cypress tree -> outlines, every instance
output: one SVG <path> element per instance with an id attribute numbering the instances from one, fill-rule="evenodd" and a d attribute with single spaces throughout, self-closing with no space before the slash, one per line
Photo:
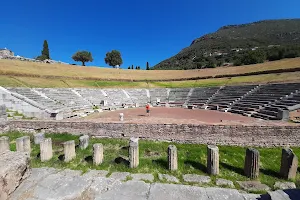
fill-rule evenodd
<path id="1" fill-rule="evenodd" d="M 150 70 L 149 63 L 148 61 L 146 64 L 146 70 Z"/>
<path id="2" fill-rule="evenodd" d="M 47 40 L 44 40 L 43 47 L 43 49 L 41 53 L 42 53 L 42 57 L 46 59 L 50 59 L 49 49 Z"/>

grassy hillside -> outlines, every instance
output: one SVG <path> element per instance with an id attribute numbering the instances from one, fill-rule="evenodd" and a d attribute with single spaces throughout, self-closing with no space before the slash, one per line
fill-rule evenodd
<path id="1" fill-rule="evenodd" d="M 214 69 L 188 70 L 152 70 L 148 71 L 144 70 L 121 70 L 104 68 L 90 67 L 82 67 L 58 64 L 57 65 L 26 62 L 20 61 L 0 60 L 0 86 L 13 87 L 75 87 L 108 88 L 112 87 L 123 88 L 143 88 L 166 87 L 201 87 L 227 85 L 255 83 L 282 82 L 300 82 L 300 67 L 300 58 L 295 58 L 254 65 L 235 67 L 222 67 Z M 288 70 L 290 69 L 296 69 L 295 72 L 274 73 L 257 75 L 246 75 L 249 73 L 266 71 L 271 70 Z M 229 77 L 218 77 L 222 75 L 226 75 Z"/>
<path id="2" fill-rule="evenodd" d="M 232 53 L 232 49 L 237 48 L 241 48 L 244 50 L 254 48 L 254 47 L 265 48 L 271 45 L 291 46 L 289 45 L 300 46 L 300 19 L 288 19 L 286 20 L 268 20 L 255 22 L 253 23 L 237 25 L 231 25 L 222 27 L 218 30 L 216 32 L 204 35 L 192 41 L 191 45 L 183 49 L 176 55 L 157 64 L 153 69 L 182 69 L 186 68 L 188 69 L 195 68 L 204 53 L 211 53 L 218 52 L 227 53 L 227 55 L 208 57 L 220 61 L 228 60 L 227 62 L 233 61 L 238 54 Z"/>

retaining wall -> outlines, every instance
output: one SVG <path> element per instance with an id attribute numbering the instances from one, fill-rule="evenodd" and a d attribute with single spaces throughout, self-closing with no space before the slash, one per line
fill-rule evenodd
<path id="1" fill-rule="evenodd" d="M 11 130 L 26 131 L 26 132 L 37 131 L 44 128 L 46 133 L 60 133 L 83 134 L 87 134 L 91 136 L 101 137 L 122 138 L 135 137 L 158 140 L 166 140 L 187 143 L 212 144 L 223 145 L 254 146 L 300 146 L 300 128 L 296 126 L 246 126 L 238 125 L 234 126 L 210 125 L 174 124 L 136 124 L 114 123 L 73 122 L 51 121 L 36 121 L 28 120 L 26 121 L 9 121 L 5 124 L 0 125 L 0 132 Z"/>

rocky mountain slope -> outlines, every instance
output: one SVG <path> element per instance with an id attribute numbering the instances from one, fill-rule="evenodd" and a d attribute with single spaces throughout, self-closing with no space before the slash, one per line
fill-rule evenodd
<path id="1" fill-rule="evenodd" d="M 210 57 L 225 56 L 227 61 L 232 60 L 235 54 L 231 53 L 246 50 L 250 50 L 260 48 L 271 48 L 275 46 L 281 46 L 300 45 L 300 19 L 284 19 L 282 20 L 265 20 L 247 24 L 235 25 L 230 25 L 222 27 L 220 29 L 213 33 L 208 34 L 194 40 L 189 47 L 183 49 L 176 55 L 159 63 L 152 68 L 155 69 L 181 69 L 188 68 L 186 69 L 196 68 L 195 66 L 198 58 L 203 57 Z"/>

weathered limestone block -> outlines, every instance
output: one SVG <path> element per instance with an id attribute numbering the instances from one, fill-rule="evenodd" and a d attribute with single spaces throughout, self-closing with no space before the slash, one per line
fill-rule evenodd
<path id="1" fill-rule="evenodd" d="M 122 113 L 119 114 L 119 119 L 120 121 L 124 121 L 124 114 Z"/>
<path id="2" fill-rule="evenodd" d="M 294 154 L 292 150 L 288 148 L 284 148 L 283 150 L 282 148 L 282 156 L 281 161 L 280 174 L 283 178 L 288 179 L 295 179 L 296 177 L 297 170 L 298 166 L 298 159 L 296 155 Z"/>
<path id="3" fill-rule="evenodd" d="M 38 133 L 34 135 L 34 143 L 36 144 L 40 144 L 40 142 L 44 140 L 45 136 L 45 134 L 43 133 Z"/>
<path id="4" fill-rule="evenodd" d="M 177 149 L 175 145 L 169 145 L 168 148 L 168 162 L 169 170 L 177 170 L 178 168 L 177 152 Z"/>
<path id="5" fill-rule="evenodd" d="M 17 138 L 16 141 L 16 150 L 22 152 L 29 152 L 30 154 L 31 150 L 30 137 L 28 136 L 22 136 L 24 137 Z"/>
<path id="6" fill-rule="evenodd" d="M 88 147 L 89 143 L 89 136 L 87 135 L 83 135 L 85 136 L 81 136 L 80 139 L 79 137 L 80 143 L 79 145 L 81 149 L 86 149 Z"/>
<path id="7" fill-rule="evenodd" d="M 23 143 L 24 147 L 22 148 L 24 148 L 24 152 L 29 152 L 30 154 L 31 150 L 30 137 L 28 136 L 24 136 L 23 139 Z"/>
<path id="8" fill-rule="evenodd" d="M 5 136 L 1 136 L 3 137 L 0 137 L 0 153 L 4 152 L 5 151 L 10 150 L 9 142 L 10 143 L 9 137 Z"/>
<path id="9" fill-rule="evenodd" d="M 52 142 L 51 138 L 46 138 L 40 142 L 40 157 L 42 162 L 50 160 L 53 157 Z"/>
<path id="10" fill-rule="evenodd" d="M 208 145 L 207 148 L 207 168 L 208 174 L 213 175 L 218 175 L 219 173 L 219 150 L 217 146 L 212 145 Z"/>
<path id="11" fill-rule="evenodd" d="M 138 140 L 140 139 L 136 138 L 130 138 L 129 147 L 129 158 L 130 168 L 134 168 L 138 167 L 139 163 L 139 151 Z"/>
<path id="12" fill-rule="evenodd" d="M 98 165 L 102 163 L 103 161 L 103 145 L 98 143 L 99 144 L 94 144 L 93 147 L 93 163 L 94 165 Z"/>
<path id="13" fill-rule="evenodd" d="M 22 152 L 24 152 L 24 142 L 23 137 L 19 137 L 21 138 L 17 138 L 16 141 L 16 150 Z"/>
<path id="14" fill-rule="evenodd" d="M 255 179 L 258 178 L 259 174 L 259 161 L 260 163 L 259 151 L 255 149 L 251 148 L 247 148 L 246 153 L 245 163 L 244 167 L 244 171 L 245 175 L 251 179 Z"/>
<path id="15" fill-rule="evenodd" d="M 75 148 L 75 141 L 73 140 L 65 142 L 64 143 L 64 160 L 65 162 L 69 162 L 70 161 L 76 157 Z"/>
<path id="16" fill-rule="evenodd" d="M 30 157 L 29 159 L 28 153 L 22 152 L 5 151 L 5 152 L 0 153 L 0 200 L 4 200 L 8 199 L 8 197 L 30 173 L 29 162 Z"/>

